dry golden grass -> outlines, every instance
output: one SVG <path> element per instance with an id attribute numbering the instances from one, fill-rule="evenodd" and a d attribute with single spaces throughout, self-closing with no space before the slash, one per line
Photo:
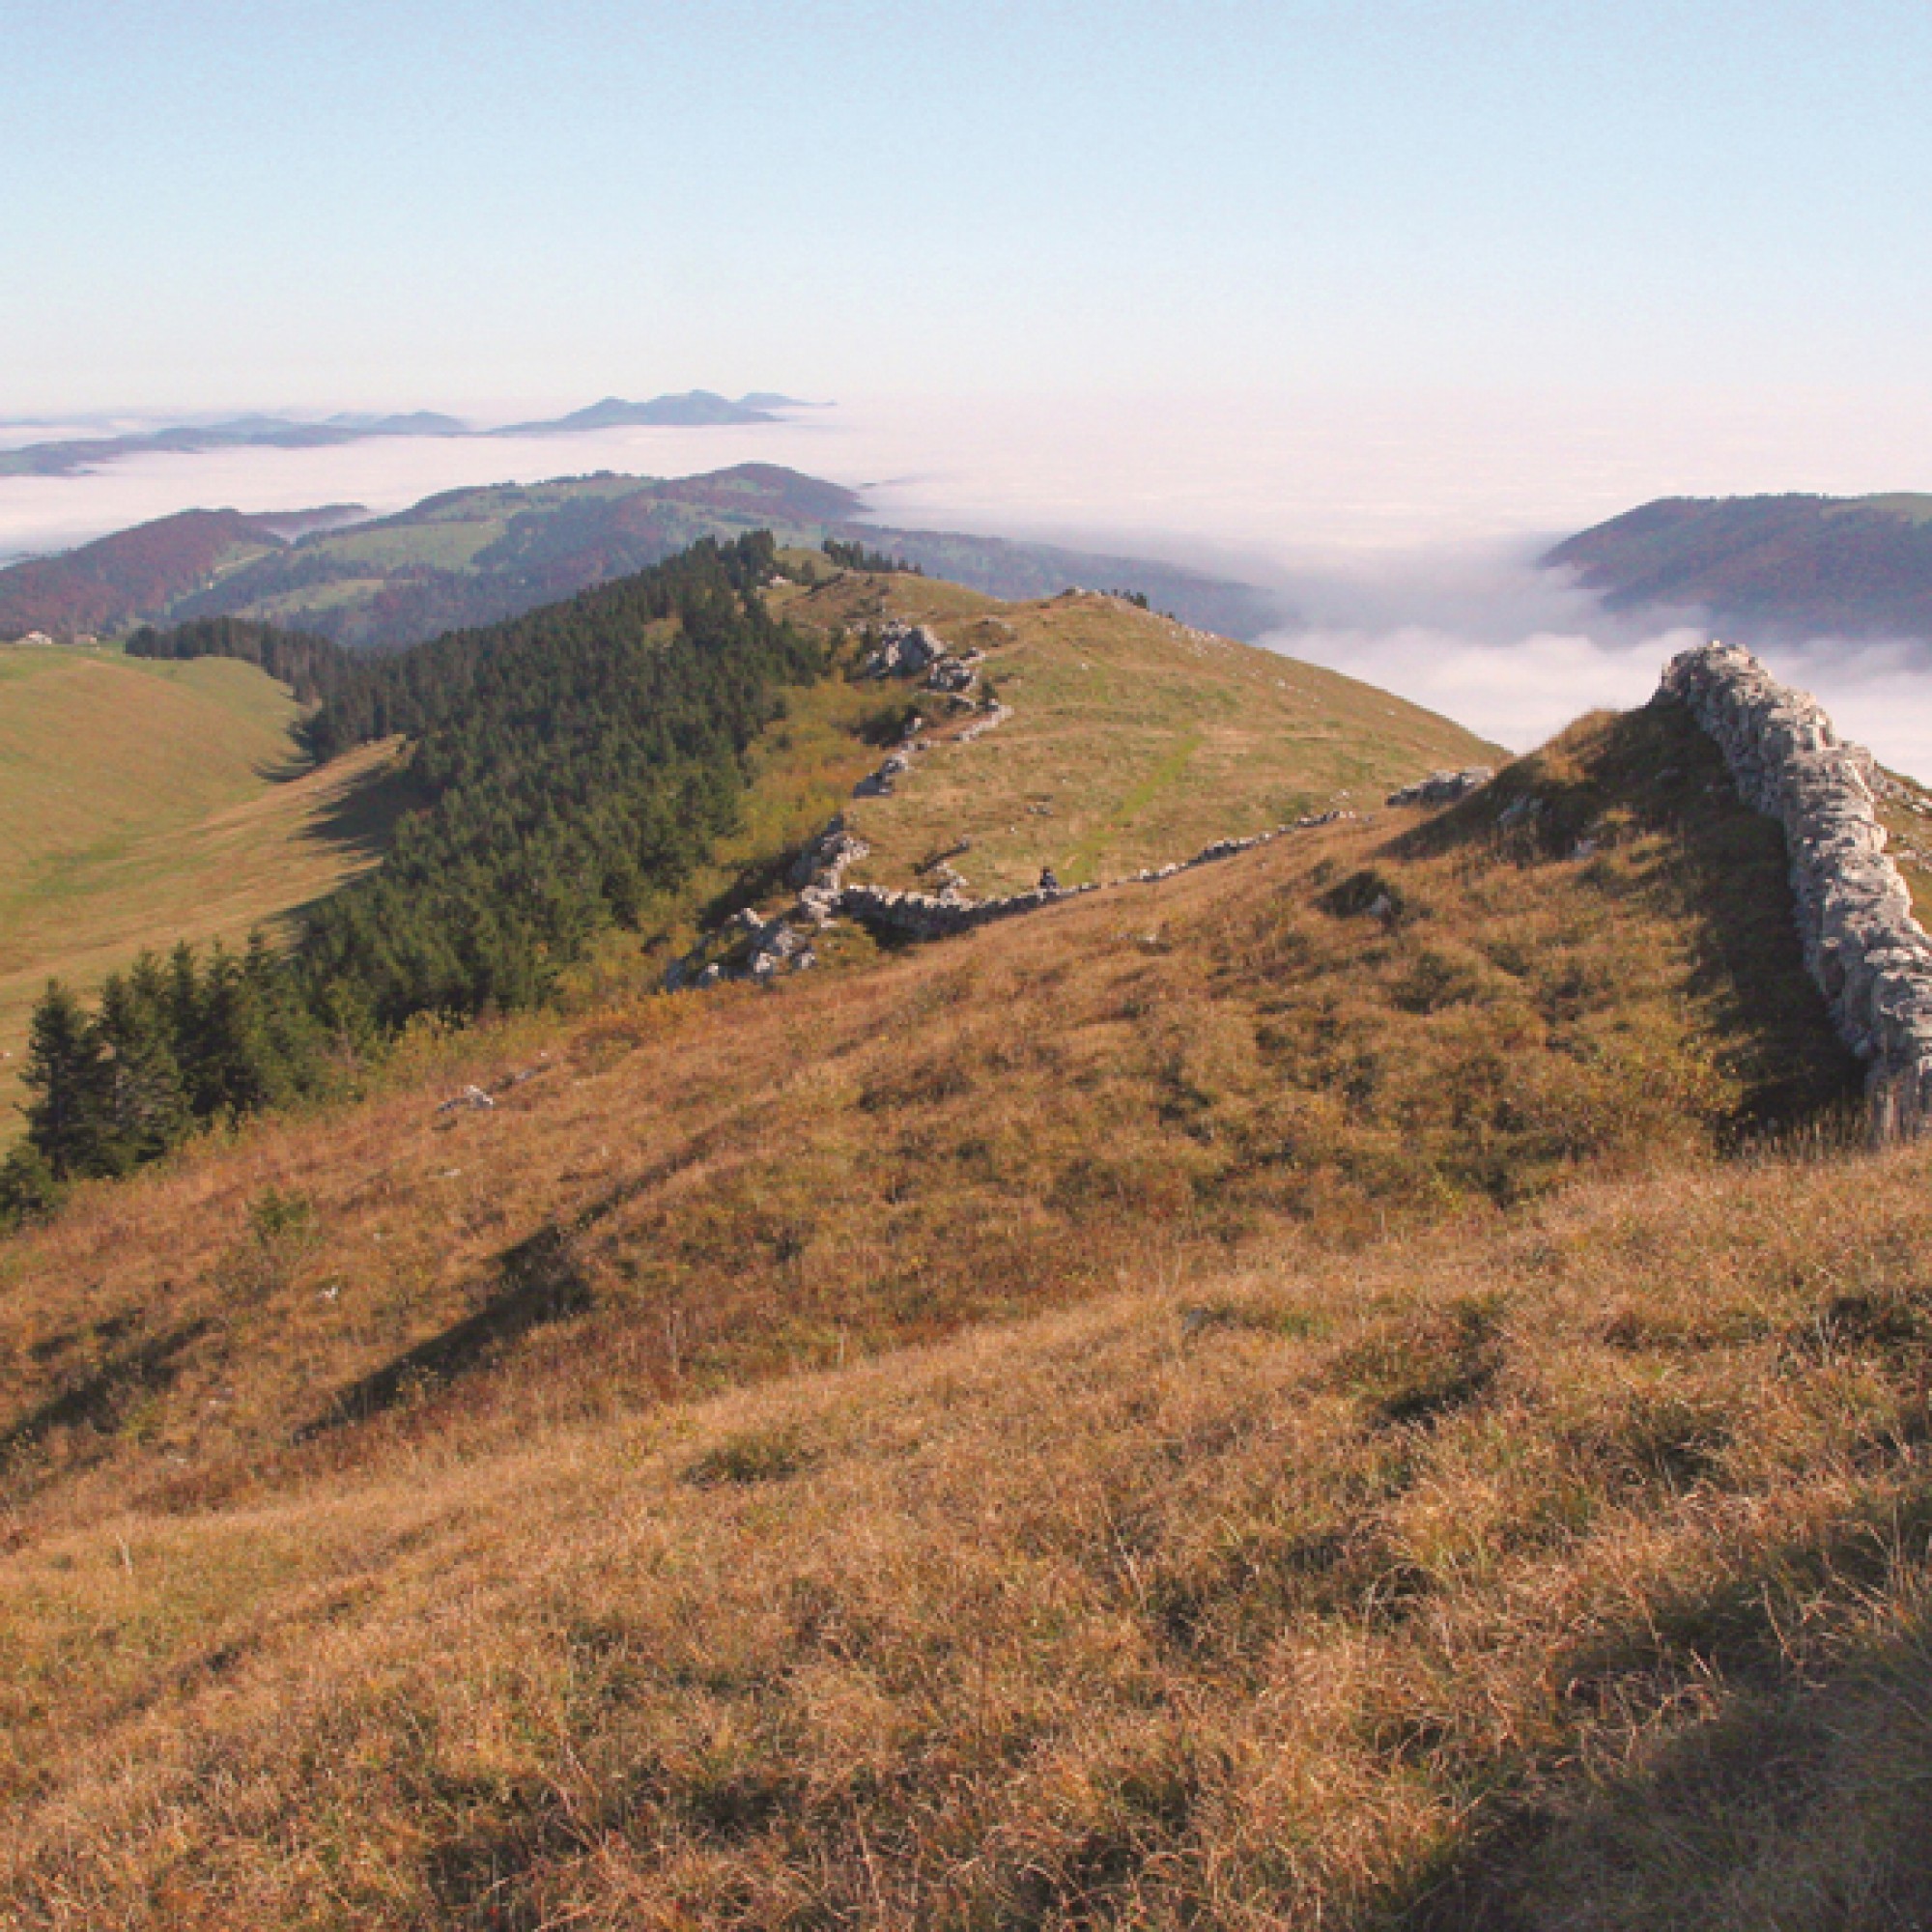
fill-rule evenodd
<path id="1" fill-rule="evenodd" d="M 854 627 L 891 614 L 930 623 L 953 645 L 986 651 L 985 675 L 1015 715 L 1000 728 L 965 746 L 940 741 L 887 798 L 857 802 L 847 815 L 873 854 L 852 876 L 900 888 L 917 884 L 921 862 L 970 838 L 973 849 L 953 861 L 977 895 L 1029 889 L 1047 864 L 1068 885 L 1111 878 L 1190 856 L 1220 838 L 1247 836 L 1318 810 L 1376 807 L 1392 787 L 1438 767 L 1500 762 L 1507 755 L 1445 719 L 1360 682 L 1263 649 L 1203 635 L 1097 593 L 1009 605 L 919 578 L 844 576 L 788 600 L 787 611 L 800 621 Z M 936 700 L 892 686 L 942 727 L 947 716 Z"/>
<path id="2" fill-rule="evenodd" d="M 358 1477 L 320 1474 L 270 1500 L 216 1513 L 119 1510 L 18 1551 L 0 1582 L 13 1831 L 0 1862 L 0 1912 L 43 1926 L 962 1926 L 1910 1927 L 1932 1912 L 1926 1437 L 1928 1160 L 1919 1154 L 1721 1168 L 1577 1189 L 1511 1228 L 1397 1236 L 1352 1257 L 1258 1254 L 1240 1268 L 1169 1279 L 1151 1262 L 1102 1303 L 766 1389 L 533 1432 L 482 1459 L 432 1442 Z"/>
<path id="3" fill-rule="evenodd" d="M 1782 849 L 1767 824 L 1709 794 L 1692 729 L 1653 717 L 1593 725 L 1499 784 L 1541 788 L 1555 852 L 1493 833 L 1494 801 L 1445 818 L 1328 828 L 1151 888 L 1129 888 L 861 971 L 609 1009 L 561 1030 L 550 1021 L 409 1044 L 367 1105 L 258 1124 L 128 1184 L 91 1188 L 57 1224 L 0 1247 L 0 1442 L 17 1520 L 35 1527 L 129 1496 L 186 1502 L 245 1494 L 317 1462 L 390 1453 L 396 1435 L 454 1428 L 483 1436 L 522 1419 L 813 1365 L 1102 1291 L 1151 1252 L 1229 1254 L 1290 1231 L 1312 1243 L 1361 1243 L 1393 1224 L 1502 1210 L 1585 1170 L 1707 1155 L 1753 1120 L 1799 1122 L 1845 1092 L 1847 1068 L 1800 969 L 1781 905 Z M 535 1068 L 488 1114 L 436 1112 L 444 1094 Z M 263 1225 L 268 1191 L 301 1199 L 310 1236 Z M 1569 859 L 1564 819 L 1605 824 L 1597 857 Z M 1383 891 L 1402 906 L 1392 924 L 1364 908 Z M 1645 774 L 1670 760 L 1682 776 L 1659 794 Z"/>
<path id="4" fill-rule="evenodd" d="M 1851 1078 L 1796 959 L 1777 835 L 1721 785 L 1715 753 L 1676 712 L 1586 722 L 1449 814 L 1387 813 L 856 970 L 408 1042 L 365 1104 L 251 1125 L 1 1247 L 0 1918 L 36 1925 L 759 1926 L 1911 1926 L 1932 1896 L 1923 1845 L 1927 1385 L 1927 1155 L 1824 1153 Z M 842 720 L 799 718 L 785 768 L 798 813 L 844 759 Z M 469 1079 L 500 1087 L 493 1113 L 434 1111 Z M 1772 1124 L 1812 1158 L 1748 1151 Z"/>

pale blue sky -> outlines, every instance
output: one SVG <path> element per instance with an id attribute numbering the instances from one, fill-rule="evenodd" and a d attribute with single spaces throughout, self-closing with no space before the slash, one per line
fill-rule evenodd
<path id="1" fill-rule="evenodd" d="M 803 0 L 617 5 L 608 0 L 0 0 L 0 416 L 115 407 L 441 405 L 761 385 L 811 394 L 1246 390 L 1924 388 L 1932 281 L 1932 8 L 1917 0 L 1312 4 Z"/>

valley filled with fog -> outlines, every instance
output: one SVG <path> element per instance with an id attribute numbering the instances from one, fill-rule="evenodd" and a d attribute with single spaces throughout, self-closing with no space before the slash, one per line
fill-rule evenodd
<path id="1" fill-rule="evenodd" d="M 1800 491 L 1849 494 L 1921 486 L 1932 403 L 1823 391 L 1784 397 L 1776 409 L 1708 391 L 1692 395 L 1508 400 L 1469 394 L 1419 399 L 1180 397 L 940 400 L 882 397 L 795 412 L 779 423 L 711 429 L 641 428 L 489 440 L 392 438 L 306 450 L 254 448 L 128 458 L 77 476 L 0 478 L 0 557 L 61 549 L 162 514 L 204 505 L 269 511 L 354 501 L 380 515 L 445 488 L 610 470 L 664 477 L 768 461 L 864 489 L 879 522 L 1041 539 L 1178 561 L 1264 585 L 1282 599 L 1278 648 L 1382 684 L 1520 749 L 1590 707 L 1641 702 L 1666 655 L 1702 637 L 1695 611 L 1619 617 L 1534 561 L 1556 539 L 1659 496 Z M 1766 648 L 1779 673 L 1817 691 L 1844 729 L 1908 771 L 1932 773 L 1932 643 L 1815 639 Z M 534 413 L 526 403 L 469 412 L 484 423 Z M 9 444 L 48 435 L 39 427 L 8 430 Z"/>

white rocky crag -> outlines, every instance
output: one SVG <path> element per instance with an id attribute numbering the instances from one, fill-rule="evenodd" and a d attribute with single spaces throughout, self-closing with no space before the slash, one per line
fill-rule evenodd
<path id="1" fill-rule="evenodd" d="M 881 626 L 860 668 L 860 676 L 867 678 L 919 675 L 938 660 L 950 655 L 942 639 L 929 627 L 893 618 Z"/>
<path id="2" fill-rule="evenodd" d="M 873 679 L 922 677 L 926 688 L 939 693 L 963 694 L 972 689 L 984 654 L 978 649 L 956 654 L 932 628 L 893 618 L 881 626 L 858 672 L 861 677 Z"/>
<path id="3" fill-rule="evenodd" d="M 1721 750 L 1744 800 L 1783 826 L 1798 923 L 1807 967 L 1825 994 L 1840 1037 L 1868 1064 L 1875 1130 L 1883 1138 L 1917 1136 L 1932 1125 L 1932 942 L 1914 917 L 1908 886 L 1886 852 L 1887 837 L 1873 804 L 1882 781 L 1868 751 L 1839 739 L 1825 712 L 1810 696 L 1779 684 L 1748 651 L 1716 642 L 1678 656 L 1665 668 L 1658 696 L 1682 701 Z"/>

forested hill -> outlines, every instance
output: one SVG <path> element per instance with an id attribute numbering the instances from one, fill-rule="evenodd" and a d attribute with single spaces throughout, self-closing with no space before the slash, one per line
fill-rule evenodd
<path id="1" fill-rule="evenodd" d="M 634 920 L 649 896 L 677 887 L 735 822 L 745 783 L 743 753 L 783 706 L 783 688 L 816 679 L 826 668 L 826 645 L 769 615 L 757 591 L 777 568 L 772 539 L 758 534 L 725 545 L 707 540 L 656 568 L 492 629 L 461 633 L 381 658 L 355 660 L 315 639 L 279 640 L 256 627 L 212 625 L 137 641 L 145 656 L 240 655 L 287 676 L 320 699 L 309 736 L 326 754 L 401 730 L 414 738 L 411 773 L 424 805 L 404 818 L 383 867 L 311 910 L 288 957 L 178 954 L 168 971 L 154 957 L 107 982 L 98 1014 L 87 1016 L 67 996 L 49 995 L 34 1024 L 28 1146 L 45 1172 L 13 1178 L 15 1195 L 39 1181 L 121 1172 L 164 1151 L 199 1122 L 248 1112 L 313 1088 L 421 1012 L 458 1017 L 538 1005 L 600 931 Z"/>
<path id="2" fill-rule="evenodd" d="M 1570 538 L 1544 556 L 1545 566 L 1570 568 L 1612 609 L 1694 609 L 1744 636 L 1794 634 L 1932 639 L 1932 496 L 1899 494 L 1850 498 L 1799 495 L 1656 500 Z"/>
<path id="3" fill-rule="evenodd" d="M 646 892 L 677 882 L 730 822 L 739 784 L 738 756 L 778 711 L 780 688 L 822 673 L 824 646 L 772 619 L 755 591 L 777 569 L 774 542 L 762 532 L 724 546 L 705 538 L 674 560 L 488 630 L 457 632 L 394 654 L 355 657 L 320 640 L 217 624 L 136 638 L 137 655 L 244 655 L 320 700 L 305 732 L 318 757 L 400 731 L 414 738 L 413 772 L 431 803 L 405 822 L 383 870 L 311 914 L 298 957 L 311 1004 L 348 998 L 386 1027 L 422 1010 L 460 1012 L 532 1004 L 598 926 L 633 916 Z"/>
<path id="4" fill-rule="evenodd" d="M 39 630 L 62 639 L 114 632 L 132 617 L 170 610 L 213 584 L 220 574 L 283 546 L 276 519 L 248 517 L 233 510 L 192 510 L 129 528 L 60 555 L 29 558 L 0 571 L 0 639 Z"/>
<path id="5" fill-rule="evenodd" d="M 0 639 L 38 629 L 62 639 L 80 632 L 119 635 L 135 624 L 232 615 L 307 631 L 360 648 L 419 641 L 450 629 L 487 625 L 654 565 L 706 535 L 725 540 L 767 528 L 782 543 L 814 548 L 828 538 L 883 548 L 936 574 L 1004 599 L 1053 595 L 1070 585 L 1132 587 L 1189 623 L 1249 640 L 1282 622 L 1280 604 L 1265 591 L 1165 563 L 951 532 L 887 529 L 863 522 L 864 498 L 846 488 L 775 465 L 749 464 L 668 481 L 612 473 L 442 492 L 394 515 L 279 539 L 268 519 L 201 513 L 159 521 L 71 552 L 0 570 Z"/>

